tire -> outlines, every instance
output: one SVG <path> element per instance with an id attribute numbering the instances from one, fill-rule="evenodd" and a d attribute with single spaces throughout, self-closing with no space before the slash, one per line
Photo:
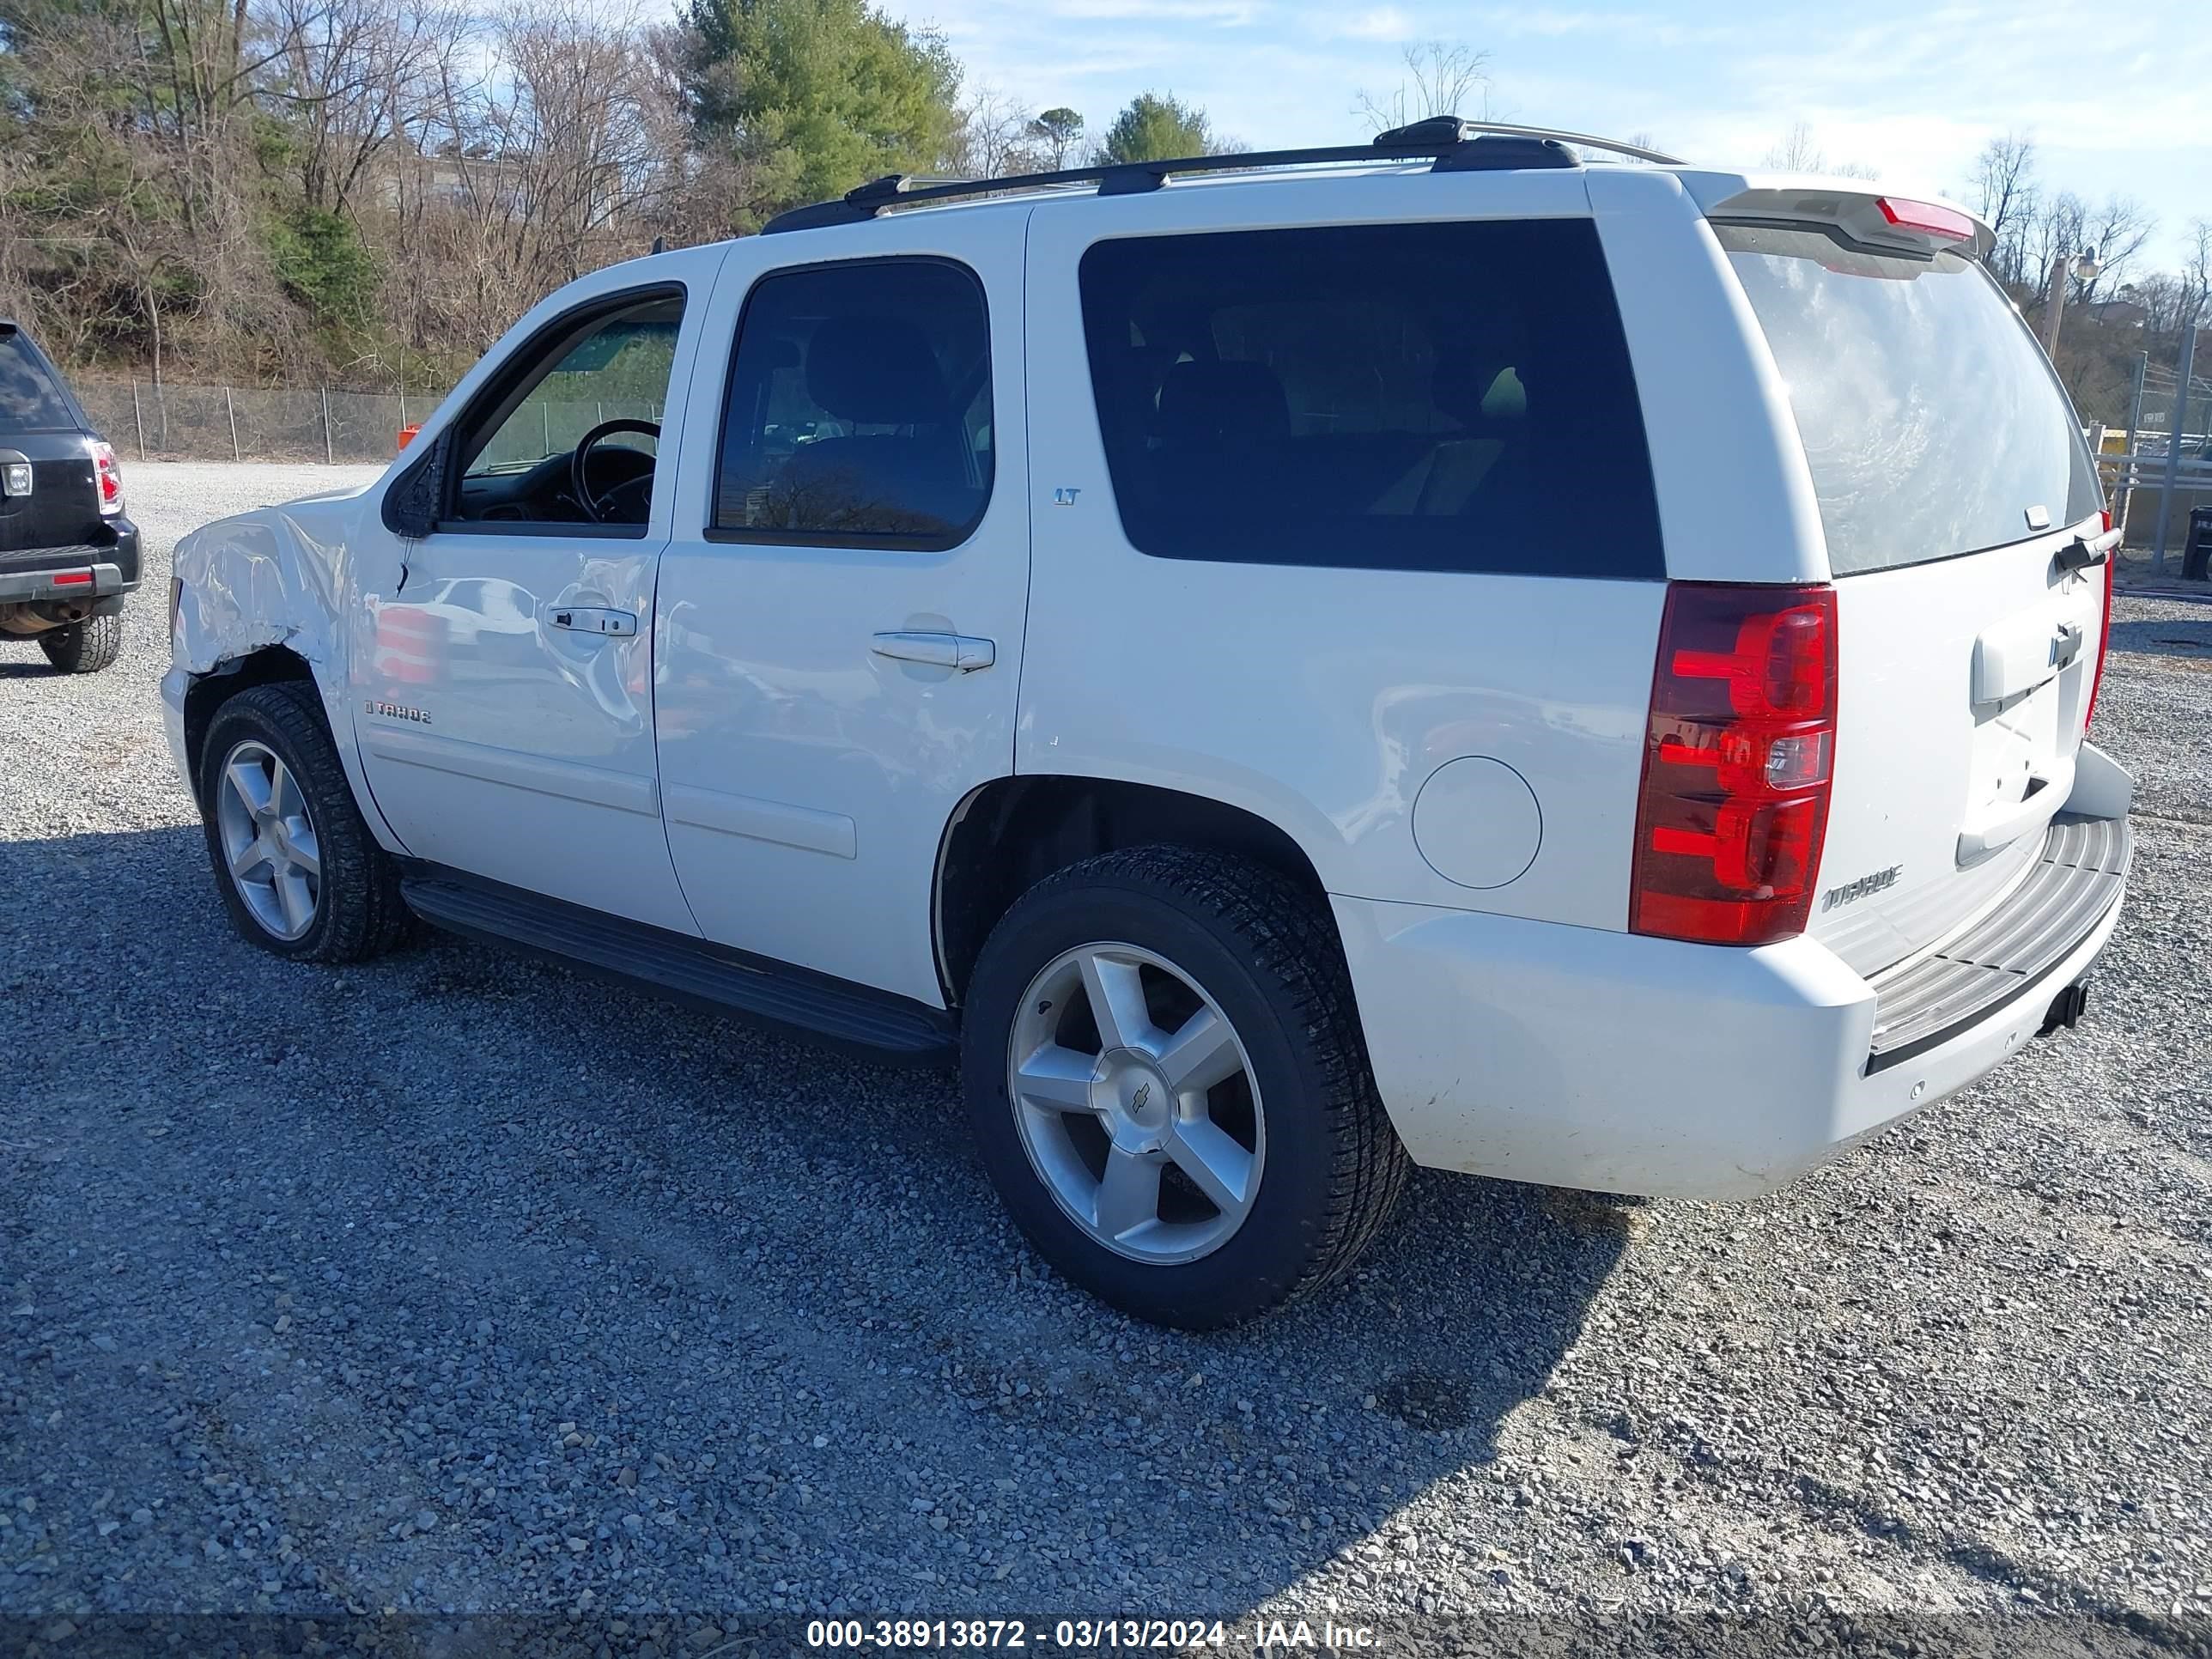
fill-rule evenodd
<path id="1" fill-rule="evenodd" d="M 109 668 L 116 660 L 122 647 L 123 619 L 119 605 L 111 609 L 96 611 L 81 622 L 46 630 L 36 637 L 51 665 L 62 673 L 91 673 Z"/>
<path id="2" fill-rule="evenodd" d="M 401 944 L 413 929 L 394 862 L 375 842 L 363 822 L 325 723 L 319 696 L 311 684 L 289 681 L 250 687 L 221 704 L 210 721 L 200 757 L 199 795 L 212 872 L 234 927 L 246 941 L 280 957 L 328 963 L 356 962 L 381 954 Z M 279 804 L 289 806 L 296 794 L 301 811 L 282 818 L 289 830 L 278 836 L 266 819 L 256 817 L 230 777 L 233 763 L 268 772 L 273 762 L 295 785 Z M 318 870 L 306 883 L 310 900 L 303 912 L 262 890 L 261 877 L 305 872 L 279 860 L 297 856 L 303 846 L 311 851 Z M 249 874 L 234 874 L 226 835 L 252 835 L 256 848 L 282 847 L 279 854 L 248 853 Z"/>
<path id="3" fill-rule="evenodd" d="M 1231 1326 L 1343 1277 L 1372 1240 L 1402 1192 L 1410 1164 L 1376 1095 L 1341 948 L 1322 904 L 1282 876 L 1231 855 L 1156 845 L 1100 855 L 1050 876 L 1018 900 L 987 940 L 968 989 L 963 1037 L 963 1090 L 988 1175 L 1013 1220 L 1054 1269 L 1113 1306 L 1152 1323 L 1198 1331 Z M 1109 1204 L 1107 1182 L 1120 1160 L 1160 1162 L 1158 1200 L 1148 1216 L 1143 1196 Z M 1202 1025 L 1217 1058 L 1188 1073 L 1200 1082 L 1195 1097 L 1180 1081 L 1169 1050 L 1196 1048 Z M 1214 1185 L 1194 1178 L 1185 1139 L 1203 1133 L 1216 1149 Z M 1116 1043 L 1093 1009 L 1102 990 L 1135 1017 L 1114 1017 L 1115 1031 L 1146 1035 Z M 1234 1054 L 1224 1053 L 1207 1012 L 1228 1024 Z M 1242 1067 L 1221 1083 L 1206 1082 L 1232 1063 Z M 1017 1101 L 1016 1060 L 1028 1066 Z"/>

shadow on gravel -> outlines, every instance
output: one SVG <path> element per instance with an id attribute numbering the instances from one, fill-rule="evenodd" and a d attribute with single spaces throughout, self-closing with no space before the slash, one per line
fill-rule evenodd
<path id="1" fill-rule="evenodd" d="M 2110 645 L 2114 653 L 2212 659 L 2212 620 L 2184 619 L 2142 619 L 2114 622 L 2110 632 Z"/>
<path id="2" fill-rule="evenodd" d="M 0 882 L 22 915 L 75 916 L 66 935 L 25 928 L 0 944 L 0 1048 L 27 1057 L 0 1127 L 41 1147 L 21 1199 L 25 1273 L 82 1328 L 114 1333 L 119 1352 L 40 1379 L 27 1408 L 80 1425 L 101 1483 L 169 1494 L 181 1518 L 215 1501 L 175 1474 L 179 1443 L 143 1430 L 198 1399 L 222 1401 L 212 1459 L 289 1498 L 268 1528 L 293 1534 L 323 1589 L 370 1604 L 541 1606 L 589 1589 L 659 1604 L 964 1611 L 1100 1604 L 1237 1613 L 1364 1544 L 1403 1506 L 1439 1484 L 1500 1527 L 1550 1498 L 1489 1468 L 1522 1411 L 1555 1451 L 1602 1477 L 1635 1449 L 1551 1414 L 1546 1387 L 1641 1221 L 1628 1201 L 1425 1174 L 1354 1279 L 1240 1331 L 1199 1338 L 1139 1326 L 1053 1279 L 1006 1223 L 974 1155 L 951 1077 L 860 1065 L 478 945 L 437 939 L 376 963 L 333 972 L 276 961 L 237 941 L 221 915 L 197 825 L 0 845 Z M 197 1537 L 145 1560 L 139 1596 L 228 1606 Z M 117 1237 L 131 1239 L 131 1273 L 105 1264 Z"/>

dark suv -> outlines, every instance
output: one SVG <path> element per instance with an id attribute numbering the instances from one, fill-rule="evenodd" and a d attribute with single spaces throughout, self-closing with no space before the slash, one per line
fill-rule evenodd
<path id="1" fill-rule="evenodd" d="M 140 581 L 139 533 L 125 517 L 119 466 L 53 364 L 15 322 L 0 317 L 0 635 L 36 636 L 49 661 L 62 672 L 91 672 L 110 666 L 120 650 L 123 597 Z"/>

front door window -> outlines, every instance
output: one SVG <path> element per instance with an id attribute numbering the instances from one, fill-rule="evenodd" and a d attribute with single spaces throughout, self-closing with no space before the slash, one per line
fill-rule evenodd
<path id="1" fill-rule="evenodd" d="M 650 515 L 660 421 L 665 409 L 683 307 L 680 296 L 658 295 L 587 315 L 558 334 L 491 405 L 461 431 L 459 454 L 462 472 L 455 518 L 462 522 L 526 524 L 544 527 L 605 526 L 641 532 Z"/>

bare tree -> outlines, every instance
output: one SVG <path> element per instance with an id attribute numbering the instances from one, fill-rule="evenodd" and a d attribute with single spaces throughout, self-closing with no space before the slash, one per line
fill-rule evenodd
<path id="1" fill-rule="evenodd" d="M 1782 142 L 1767 151 L 1762 159 L 1762 166 L 1792 172 L 1819 172 L 1824 169 L 1825 156 L 1814 143 L 1809 124 L 1800 121 L 1793 124 Z"/>
<path id="2" fill-rule="evenodd" d="M 664 147 L 672 116 L 652 52 L 639 51 L 636 20 L 564 4 L 507 11 L 494 23 L 489 68 L 471 78 L 451 58 L 442 64 L 435 126 L 444 137 L 416 167 L 412 220 L 439 254 L 427 266 L 438 271 L 447 289 L 435 301 L 463 338 L 481 350 L 537 296 L 633 247 L 620 227 L 625 220 L 650 216 L 672 183 Z"/>
<path id="3" fill-rule="evenodd" d="M 2081 251 L 2094 252 L 2097 259 L 2097 270 L 2087 277 L 2075 273 L 2069 298 L 2072 303 L 2093 302 L 2103 291 L 2120 286 L 2158 228 L 2155 216 L 2134 197 L 2114 194 L 2085 215 L 2079 233 Z"/>
<path id="4" fill-rule="evenodd" d="M 1457 114 L 1481 119 L 1490 116 L 1489 53 L 1465 43 L 1433 40 L 1407 45 L 1401 54 L 1407 76 L 1394 90 L 1380 96 L 1362 89 L 1357 95 L 1353 113 L 1362 116 L 1377 133 L 1435 116 Z"/>
<path id="5" fill-rule="evenodd" d="M 1039 145 L 1034 131 L 1036 123 L 1029 107 L 1011 94 L 986 82 L 979 83 L 962 107 L 950 155 L 945 157 L 946 170 L 958 177 L 989 179 L 1044 168 L 1051 152 Z"/>
<path id="6" fill-rule="evenodd" d="M 307 205 L 328 211 L 346 212 L 380 160 L 422 129 L 447 61 L 470 35 L 466 18 L 430 0 L 271 0 L 271 12 L 283 54 L 273 62 L 262 96 L 292 128 L 294 165 Z"/>
<path id="7" fill-rule="evenodd" d="M 2179 314 L 2182 324 L 2203 313 L 2212 296 L 2212 220 L 2196 218 L 2190 222 L 2190 242 L 2179 281 L 2183 290 Z"/>
<path id="8" fill-rule="evenodd" d="M 2022 286 L 2031 291 L 2036 307 L 2049 303 L 2051 270 L 2062 254 L 2069 258 L 2085 248 L 2084 227 L 2089 213 L 2084 202 L 2071 191 L 2059 191 L 2044 200 L 2034 217 L 2032 231 L 2025 241 L 2030 261 Z"/>
<path id="9" fill-rule="evenodd" d="M 1762 159 L 1762 165 L 1779 171 L 1821 173 L 1872 180 L 1880 176 L 1875 168 L 1856 161 L 1829 165 L 1824 152 L 1815 143 L 1810 125 L 1802 120 L 1794 123 L 1781 143 L 1768 150 Z"/>
<path id="10" fill-rule="evenodd" d="M 2189 290 L 2183 278 L 2164 273 L 2154 273 L 2118 291 L 2118 298 L 2131 301 L 2143 309 L 2142 325 L 2146 335 L 2154 339 L 2173 336 L 2188 304 Z"/>
<path id="11" fill-rule="evenodd" d="M 1991 229 L 1994 240 L 1988 263 L 2000 280 L 2015 286 L 2022 285 L 2025 276 L 2025 229 L 2037 210 L 2036 156 L 2033 140 L 2022 135 L 2008 134 L 1989 141 L 1976 159 L 1972 178 L 1973 200 L 1978 214 Z"/>

